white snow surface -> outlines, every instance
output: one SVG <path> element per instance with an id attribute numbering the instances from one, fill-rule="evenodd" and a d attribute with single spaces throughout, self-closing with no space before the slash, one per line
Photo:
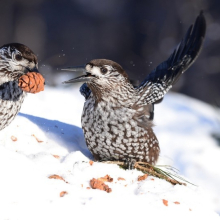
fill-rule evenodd
<path id="1" fill-rule="evenodd" d="M 140 171 L 120 169 L 117 165 L 112 165 L 95 162 L 92 166 L 88 163 L 92 157 L 86 146 L 80 122 L 84 99 L 80 94 L 78 88 L 74 87 L 61 88 L 57 89 L 46 87 L 44 92 L 37 94 L 28 94 L 20 112 L 12 124 L 0 132 L 0 220 L 40 220 L 98 219 L 219 219 L 220 207 L 220 148 L 211 136 L 212 132 L 219 132 L 218 116 L 219 111 L 206 104 L 191 98 L 173 93 L 168 93 L 162 103 L 155 106 L 155 125 L 154 129 L 160 143 L 161 155 L 158 164 L 171 165 L 179 170 L 179 174 L 195 185 L 182 186 L 178 185 L 174 186 L 164 180 L 149 176 L 145 181 L 137 181 L 138 176 L 143 175 Z M 88 189 L 91 179 L 102 177 L 108 174 L 114 179 L 112 183 L 107 183 L 112 190 L 111 194 L 97 189 Z M 66 182 L 58 179 L 48 179 L 54 173 L 64 178 Z M 163 205 L 163 199 L 168 200 L 168 206 Z M 60 198 L 61 191 L 69 193 Z M 12 141 L 11 136 L 17 137 L 17 141 Z M 123 178 L 126 180 L 118 180 L 118 176 Z M 44 142 L 39 143 L 35 137 Z M 59 158 L 52 156 L 57 154 Z"/>

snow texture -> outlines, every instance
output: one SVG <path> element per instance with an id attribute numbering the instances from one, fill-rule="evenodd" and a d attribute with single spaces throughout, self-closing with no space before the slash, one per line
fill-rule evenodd
<path id="1" fill-rule="evenodd" d="M 93 158 L 86 147 L 80 121 L 84 100 L 77 88 L 54 89 L 46 87 L 45 92 L 34 95 L 29 94 L 22 107 L 21 111 L 12 124 L 0 132 L 0 220 L 30 220 L 87 219 L 176 219 L 220 219 L 216 212 L 220 213 L 220 176 L 218 168 L 220 167 L 220 148 L 210 134 L 214 132 L 220 132 L 217 118 L 219 112 L 206 104 L 177 94 L 169 93 L 161 104 L 156 105 L 154 129 L 160 143 L 161 155 L 158 164 L 169 164 L 179 169 L 181 175 L 197 186 L 187 184 L 187 186 L 173 185 L 163 180 L 150 176 L 144 181 L 137 181 L 138 176 L 143 175 L 140 171 L 120 169 L 117 165 L 109 165 L 96 162 L 91 166 L 88 161 Z M 111 193 L 87 188 L 91 179 L 105 176 L 107 173 L 115 180 L 111 183 L 107 183 L 112 190 Z M 48 179 L 54 173 L 64 178 L 66 182 L 58 179 Z M 163 205 L 163 199 L 168 200 L 168 206 Z M 68 192 L 64 196 L 60 197 L 62 191 Z M 11 136 L 17 137 L 17 141 L 12 141 Z M 117 180 L 119 176 L 126 180 Z M 59 158 L 52 156 L 57 154 Z M 38 142 L 36 138 L 43 142 Z"/>

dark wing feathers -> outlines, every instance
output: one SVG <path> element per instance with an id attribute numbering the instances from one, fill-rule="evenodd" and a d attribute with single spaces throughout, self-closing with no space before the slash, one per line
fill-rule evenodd
<path id="1" fill-rule="evenodd" d="M 157 100 L 162 99 L 164 95 L 172 86 L 178 79 L 182 73 L 186 71 L 193 63 L 197 58 L 202 47 L 206 29 L 206 24 L 205 19 L 202 11 L 197 18 L 194 25 L 190 26 L 184 38 L 177 47 L 167 60 L 163 62 L 153 70 L 141 84 L 138 89 L 141 98 L 138 104 L 148 104 L 157 102 Z"/>

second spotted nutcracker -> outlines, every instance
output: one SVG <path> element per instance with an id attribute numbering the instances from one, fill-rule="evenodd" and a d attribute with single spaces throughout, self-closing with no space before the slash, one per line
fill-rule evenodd
<path id="1" fill-rule="evenodd" d="M 198 56 L 202 46 L 206 29 L 206 23 L 202 11 L 197 18 L 194 25 L 191 25 L 184 38 L 168 59 L 155 68 L 137 88 L 133 87 L 124 69 L 118 64 L 110 60 L 102 59 L 95 59 L 86 64 L 85 69 L 86 74 L 63 83 L 85 82 L 80 90 L 86 99 L 81 120 L 85 138 L 88 147 L 96 161 L 105 160 L 117 160 L 126 162 L 128 168 L 133 168 L 134 163 L 140 161 L 155 164 L 159 156 L 160 149 L 158 141 L 152 129 L 153 111 L 153 105 L 161 101 L 164 96 L 181 75 L 184 72 L 189 68 Z"/>
<path id="2" fill-rule="evenodd" d="M 28 92 L 35 93 L 43 90 L 44 80 L 42 76 L 38 72 L 38 63 L 36 55 L 26 46 L 22 44 L 18 43 L 10 43 L 12 44 L 7 44 L 0 47 L 0 130 L 4 129 L 7 126 L 11 123 L 19 111 L 24 100 L 27 91 Z"/>

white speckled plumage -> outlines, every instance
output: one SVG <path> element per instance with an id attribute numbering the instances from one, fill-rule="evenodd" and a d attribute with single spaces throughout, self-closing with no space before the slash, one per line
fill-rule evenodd
<path id="1" fill-rule="evenodd" d="M 116 99 L 112 98 L 110 102 L 108 98 L 102 97 L 102 101 L 95 104 L 95 99 L 92 93 L 85 103 L 82 116 L 82 126 L 85 136 L 87 142 L 87 146 L 94 156 L 96 160 L 124 160 L 128 158 L 132 158 L 139 161 L 145 161 L 151 163 L 155 162 L 159 154 L 159 147 L 158 142 L 150 126 L 146 130 L 146 127 L 138 126 L 138 123 L 135 118 L 136 113 L 135 109 L 130 108 L 136 99 L 135 95 L 129 102 L 128 106 L 126 107 L 127 99 L 123 99 L 121 100 L 126 106 L 121 105 Z M 143 149 L 143 147 L 147 149 L 149 144 L 154 147 L 148 151 Z M 91 110 L 91 106 L 95 106 L 92 111 Z M 147 140 L 151 141 L 148 145 Z M 131 156 L 135 154 L 137 155 L 135 157 Z M 149 138 L 148 131 L 150 134 L 150 140 Z M 133 94 L 135 94 L 135 90 L 133 90 Z M 114 95 L 116 94 L 114 90 Z M 146 143 L 144 146 L 144 142 Z"/>
<path id="2" fill-rule="evenodd" d="M 12 101 L 0 100 L 0 130 L 4 129 L 7 126 L 12 122 L 14 118 L 18 113 L 20 110 L 22 104 L 24 100 L 26 94 L 24 92 L 19 98 L 17 101 Z"/>

